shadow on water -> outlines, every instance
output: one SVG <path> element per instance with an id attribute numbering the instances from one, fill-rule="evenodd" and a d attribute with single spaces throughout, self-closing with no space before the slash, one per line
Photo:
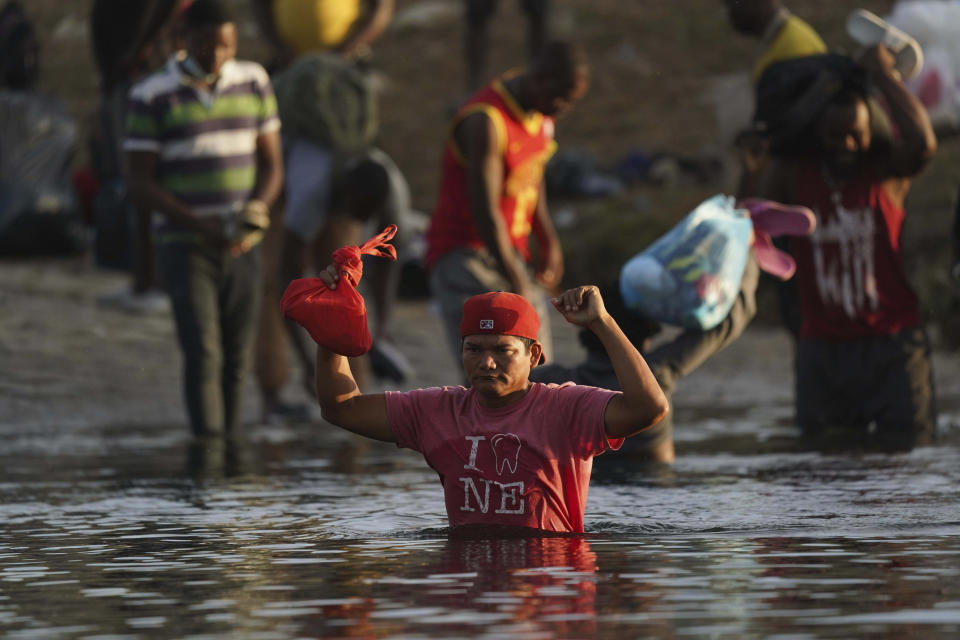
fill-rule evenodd
<path id="1" fill-rule="evenodd" d="M 0 453 L 0 635 L 5 638 L 298 637 L 470 637 L 955 638 L 960 632 L 960 449 L 954 440 L 900 454 L 858 452 L 834 453 L 803 450 L 778 418 L 765 425 L 743 410 L 737 415 L 703 416 L 678 429 L 678 460 L 673 466 L 643 464 L 625 457 L 598 458 L 587 508 L 587 535 L 575 537 L 467 538 L 449 535 L 438 478 L 414 453 L 333 433 L 318 424 L 251 428 L 241 439 L 193 442 L 177 426 L 121 425 L 26 435 L 4 431 L 9 446 Z"/>

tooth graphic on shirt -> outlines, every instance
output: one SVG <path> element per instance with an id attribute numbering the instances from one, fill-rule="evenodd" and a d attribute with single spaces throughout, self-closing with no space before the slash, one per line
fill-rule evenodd
<path id="1" fill-rule="evenodd" d="M 509 468 L 510 474 L 517 473 L 519 452 L 521 447 L 521 441 L 515 434 L 498 434 L 491 438 L 491 446 L 495 456 L 497 474 L 502 476 L 505 467 Z"/>

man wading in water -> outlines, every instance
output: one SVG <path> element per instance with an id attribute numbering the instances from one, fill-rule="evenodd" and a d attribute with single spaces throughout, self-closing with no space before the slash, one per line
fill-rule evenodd
<path id="1" fill-rule="evenodd" d="M 644 360 L 607 311 L 596 286 L 572 288 L 551 301 L 569 323 L 592 329 L 610 356 L 622 393 L 568 383 L 560 385 L 529 382 L 530 370 L 541 361 L 542 347 L 538 340 L 540 322 L 534 307 L 520 295 L 504 292 L 481 294 L 465 301 L 460 331 L 462 365 L 472 388 L 458 386 L 362 395 L 351 373 L 347 358 L 318 346 L 316 373 L 318 400 L 326 420 L 354 433 L 419 451 L 441 478 L 449 523 L 454 529 L 477 526 L 562 533 L 583 533 L 583 519 L 594 455 L 622 446 L 623 440 L 659 422 L 668 412 L 668 402 Z M 334 289 L 339 278 L 332 265 L 319 275 L 328 287 Z"/>

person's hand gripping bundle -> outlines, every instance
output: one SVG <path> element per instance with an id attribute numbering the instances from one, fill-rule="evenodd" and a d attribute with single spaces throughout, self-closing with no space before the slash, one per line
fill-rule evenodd
<path id="1" fill-rule="evenodd" d="M 398 232 L 396 225 L 390 225 L 381 233 L 359 246 L 342 247 L 333 253 L 333 262 L 342 277 L 335 289 L 328 289 L 320 278 L 304 278 L 295 280 L 288 286 L 281 299 L 281 309 L 284 316 L 295 321 L 307 330 L 315 342 L 335 353 L 352 357 L 363 355 L 371 349 L 372 339 L 368 328 L 364 298 L 355 290 L 363 274 L 362 255 L 370 255 L 397 260 L 396 248 L 387 242 Z"/>

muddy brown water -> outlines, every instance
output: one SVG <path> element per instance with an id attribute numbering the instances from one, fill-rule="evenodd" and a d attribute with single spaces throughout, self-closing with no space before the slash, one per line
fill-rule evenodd
<path id="1" fill-rule="evenodd" d="M 679 459 L 672 467 L 652 467 L 614 456 L 598 459 L 582 538 L 451 540 L 437 478 L 414 453 L 353 438 L 322 424 L 258 425 L 254 391 L 244 435 L 232 442 L 197 445 L 188 439 L 179 397 L 177 352 L 166 315 L 131 315 L 97 303 L 97 297 L 122 285 L 124 280 L 77 263 L 13 263 L 0 271 L 0 638 L 517 638 L 588 637 L 791 638 L 956 638 L 960 633 L 960 388 L 956 355 L 938 353 L 935 362 L 941 401 L 941 443 L 905 454 L 819 453 L 800 449 L 791 423 L 788 343 L 782 333 L 753 326 L 744 338 L 682 383 L 675 398 Z M 411 386 L 449 382 L 456 369 L 437 341 L 439 324 L 424 303 L 404 302 L 397 315 L 398 342 L 419 371 Z M 577 357 L 573 333 L 557 324 L 558 360 Z"/>

